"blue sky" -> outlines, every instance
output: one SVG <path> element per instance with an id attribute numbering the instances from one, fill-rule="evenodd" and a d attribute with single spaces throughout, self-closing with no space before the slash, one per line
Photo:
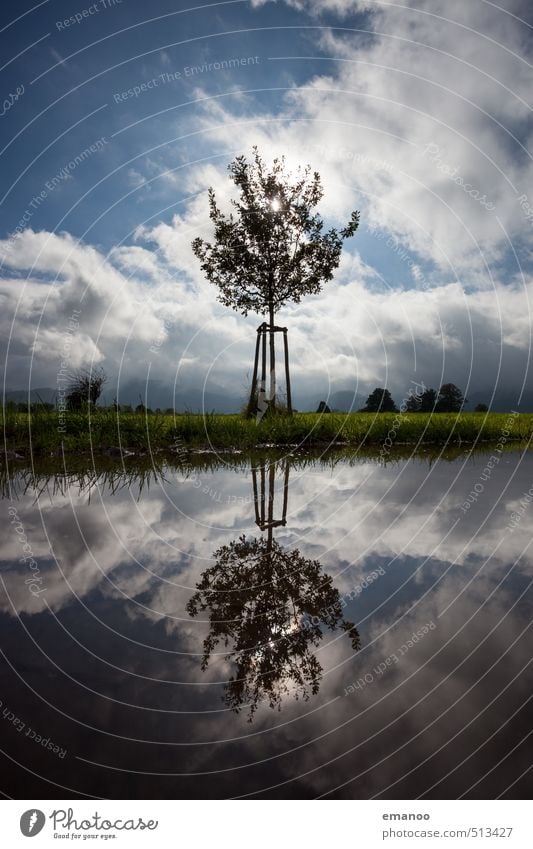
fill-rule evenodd
<path id="1" fill-rule="evenodd" d="M 530 113 L 532 28 L 527 3 L 510 0 L 497 5 L 486 0 L 406 0 L 402 3 L 350 0 L 288 0 L 205 4 L 99 0 L 95 3 L 49 1 L 36 5 L 4 2 L 0 16 L 2 47 L 2 199 L 0 205 L 1 327 L 6 387 L 54 386 L 67 348 L 70 368 L 99 363 L 124 388 L 155 381 L 186 398 L 201 390 L 239 395 L 246 382 L 259 316 L 242 318 L 216 303 L 216 291 L 205 282 L 189 247 L 193 236 L 209 234 L 206 189 L 212 184 L 224 200 L 230 191 L 225 169 L 231 158 L 257 144 L 267 158 L 284 153 L 290 165 L 309 162 L 322 174 L 326 194 L 320 209 L 329 224 L 341 224 L 355 207 L 361 210 L 361 229 L 348 244 L 336 278 L 321 294 L 285 310 L 281 319 L 290 329 L 297 403 L 343 389 L 365 394 L 376 385 L 389 385 L 399 402 L 413 381 L 459 383 L 471 396 L 520 398 L 529 385 L 533 204 Z M 68 345 L 68 321 L 74 309 L 81 310 L 73 344 Z"/>

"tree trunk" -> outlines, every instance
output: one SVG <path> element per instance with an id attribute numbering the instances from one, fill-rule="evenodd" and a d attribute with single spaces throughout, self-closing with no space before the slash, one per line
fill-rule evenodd
<path id="1" fill-rule="evenodd" d="M 275 411 L 276 401 L 276 383 L 275 360 L 275 333 L 273 329 L 274 325 L 274 310 L 272 302 L 270 300 L 269 307 L 270 340 L 270 389 L 269 398 L 271 411 Z"/>

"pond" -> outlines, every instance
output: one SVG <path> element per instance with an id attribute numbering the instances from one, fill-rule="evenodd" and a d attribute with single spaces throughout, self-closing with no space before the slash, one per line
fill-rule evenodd
<path id="1" fill-rule="evenodd" d="M 49 460 L 28 468 L 23 461 L 2 469 L 1 706 L 2 749 L 11 766 L 3 790 L 16 798 L 450 798 L 527 798 L 531 721 L 531 602 L 533 498 L 533 454 L 499 448 L 401 457 L 383 463 L 373 456 L 326 454 L 197 455 L 187 459 L 69 460 L 67 469 Z"/>

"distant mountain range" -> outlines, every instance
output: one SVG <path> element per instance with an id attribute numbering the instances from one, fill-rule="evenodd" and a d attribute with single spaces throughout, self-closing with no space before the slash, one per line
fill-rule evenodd
<path id="1" fill-rule="evenodd" d="M 134 381 L 124 385 L 118 395 L 119 403 L 125 405 L 129 404 L 135 407 L 141 402 L 152 409 L 165 409 L 173 407 L 177 412 L 190 411 L 195 412 L 202 411 L 226 413 L 234 413 L 241 410 L 246 400 L 244 394 L 230 393 L 222 387 L 209 387 L 204 392 L 199 387 L 191 386 L 181 389 L 174 398 L 168 386 L 153 380 L 147 390 L 144 383 Z M 316 411 L 320 401 L 327 401 L 330 408 L 342 411 L 356 410 L 363 405 L 366 397 L 346 390 L 335 391 L 329 397 L 325 389 L 322 393 L 294 393 L 292 406 L 302 411 Z M 49 387 L 37 387 L 30 390 L 29 397 L 31 402 L 41 401 L 54 404 L 58 390 Z M 6 391 L 6 401 L 24 402 L 28 400 L 28 389 L 15 389 Z M 114 400 L 115 393 L 108 390 L 103 392 L 102 403 L 109 404 Z"/>
<path id="2" fill-rule="evenodd" d="M 193 386 L 181 389 L 173 399 L 171 389 L 162 383 L 154 381 L 150 383 L 147 391 L 145 384 L 133 381 L 123 387 L 119 394 L 119 402 L 124 405 L 129 404 L 135 407 L 141 402 L 153 409 L 160 408 L 164 410 L 172 407 L 177 411 L 235 413 L 242 409 L 246 399 L 243 394 L 230 393 L 222 387 L 211 387 L 205 391 Z M 316 411 L 320 401 L 326 401 L 330 409 L 343 412 L 356 411 L 365 405 L 367 394 L 355 393 L 347 389 L 339 389 L 328 395 L 326 389 L 311 393 L 295 391 L 293 395 L 293 406 L 300 411 Z M 533 412 L 533 391 L 525 392 L 519 405 L 517 399 L 517 394 L 506 390 L 498 391 L 490 408 L 496 412 L 503 412 L 516 409 L 522 412 Z M 41 401 L 54 404 L 58 390 L 48 387 L 31 388 L 29 395 L 32 402 Z M 469 392 L 469 400 L 465 410 L 473 410 L 478 403 L 489 403 L 491 391 Z M 5 392 L 6 401 L 25 402 L 28 398 L 28 389 L 12 389 Z M 108 389 L 101 398 L 104 403 L 110 404 L 115 396 Z M 403 395 L 392 392 L 393 396 L 398 404 Z"/>

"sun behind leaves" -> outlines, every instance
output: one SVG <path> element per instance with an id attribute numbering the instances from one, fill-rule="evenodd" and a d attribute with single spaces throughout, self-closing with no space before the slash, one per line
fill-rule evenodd
<path id="1" fill-rule="evenodd" d="M 359 634 L 354 624 L 343 618 L 341 599 L 330 576 L 325 574 L 319 561 L 304 558 L 297 549 L 285 550 L 274 540 L 268 537 L 247 539 L 244 535 L 214 552 L 215 565 L 204 572 L 195 592 L 187 604 L 187 612 L 193 617 L 208 609 L 210 630 L 204 641 L 202 668 L 206 669 L 212 654 L 221 642 L 229 650 L 225 660 L 234 663 L 235 671 L 225 686 L 224 703 L 237 712 L 248 706 L 250 722 L 260 702 L 266 700 L 270 707 L 280 709 L 283 696 L 292 692 L 296 698 L 307 699 L 319 691 L 322 667 L 311 648 L 319 645 L 325 628 L 333 631 L 338 628 L 347 631 L 354 651 L 360 648 Z"/>

